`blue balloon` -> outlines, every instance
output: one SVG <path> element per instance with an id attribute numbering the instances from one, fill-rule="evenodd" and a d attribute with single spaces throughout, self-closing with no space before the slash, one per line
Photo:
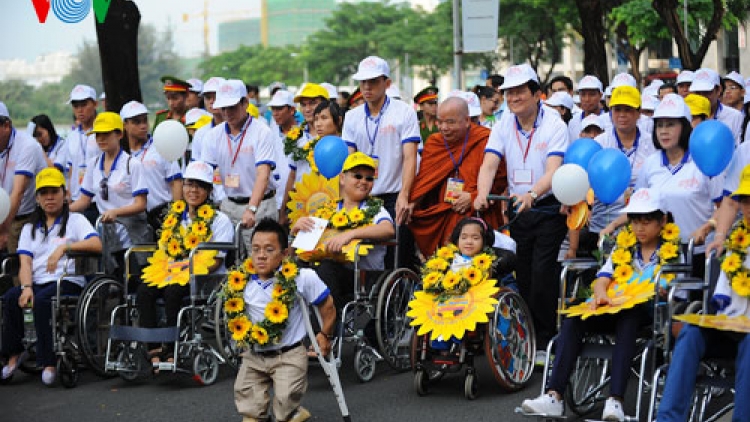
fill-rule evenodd
<path id="1" fill-rule="evenodd" d="M 564 164 L 576 164 L 580 166 L 584 169 L 587 169 L 592 157 L 597 153 L 603 149 L 600 144 L 594 140 L 589 138 L 580 138 L 571 143 L 565 153 L 564 160 Z"/>
<path id="2" fill-rule="evenodd" d="M 735 140 L 729 128 L 724 124 L 716 120 L 708 120 L 699 124 L 692 132 L 689 141 L 689 150 L 692 158 L 701 172 L 707 176 L 712 177 L 719 175 L 728 165 L 731 161 L 735 145 Z"/>
<path id="3" fill-rule="evenodd" d="M 315 163 L 320 173 L 325 177 L 329 179 L 339 175 L 343 167 L 344 162 L 349 154 L 348 148 L 346 144 L 340 137 L 334 136 L 326 136 L 318 141 L 314 149 L 314 157 Z"/>
<path id="4" fill-rule="evenodd" d="M 597 198 L 604 204 L 610 204 L 615 202 L 625 191 L 629 185 L 632 172 L 628 158 L 619 149 L 607 148 L 596 153 L 590 160 L 587 170 L 590 184 Z"/>

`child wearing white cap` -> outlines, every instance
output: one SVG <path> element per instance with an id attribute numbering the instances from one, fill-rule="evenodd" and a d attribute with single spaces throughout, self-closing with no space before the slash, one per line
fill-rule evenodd
<path id="1" fill-rule="evenodd" d="M 596 76 L 590 75 L 586 75 L 578 82 L 578 95 L 580 99 L 580 112 L 573 115 L 573 118 L 568 122 L 569 138 L 572 142 L 581 137 L 581 133 L 585 128 L 582 121 L 591 116 L 597 116 L 605 113 L 602 106 L 603 90 L 603 86 L 600 80 Z M 604 131 L 604 126 L 600 128 Z"/>

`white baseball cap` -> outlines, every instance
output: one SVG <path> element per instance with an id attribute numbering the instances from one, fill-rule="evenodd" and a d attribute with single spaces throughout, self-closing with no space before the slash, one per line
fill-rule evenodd
<path id="1" fill-rule="evenodd" d="M 732 71 L 723 78 L 723 79 L 732 81 L 742 88 L 745 88 L 745 81 L 742 75 L 735 71 Z"/>
<path id="2" fill-rule="evenodd" d="M 213 93 L 217 92 L 221 84 L 227 80 L 222 77 L 212 77 L 203 84 L 203 88 L 201 94 L 213 92 Z"/>
<path id="3" fill-rule="evenodd" d="M 607 97 L 611 97 L 613 88 L 610 84 L 610 86 L 607 86 L 604 92 L 604 96 Z"/>
<path id="4" fill-rule="evenodd" d="M 208 164 L 202 161 L 197 160 L 189 163 L 184 173 L 183 174 L 183 178 L 186 179 L 198 180 L 209 184 L 213 184 L 213 168 Z"/>
<path id="5" fill-rule="evenodd" d="M 702 68 L 695 71 L 694 78 L 689 89 L 690 92 L 699 92 L 712 91 L 715 87 L 720 85 L 720 79 L 718 74 L 715 70 L 708 68 Z"/>
<path id="6" fill-rule="evenodd" d="M 327 90 L 329 95 L 328 96 L 329 99 L 334 99 L 338 98 L 338 91 L 336 87 L 332 84 L 327 82 L 324 82 L 319 85 L 321 86 Z"/>
<path id="7" fill-rule="evenodd" d="M 468 91 L 463 91 L 455 89 L 448 93 L 448 98 L 454 97 L 463 99 L 467 103 L 469 111 L 469 117 L 477 117 L 481 115 L 481 109 L 479 97 L 475 93 Z"/>
<path id="8" fill-rule="evenodd" d="M 647 188 L 642 188 L 635 191 L 629 199 L 628 205 L 623 209 L 620 212 L 624 214 L 646 214 L 658 211 L 667 212 L 663 205 L 659 191 Z"/>
<path id="9" fill-rule="evenodd" d="M 649 87 L 653 86 L 654 87 L 658 90 L 658 88 L 664 85 L 664 81 L 660 79 L 656 78 L 658 79 L 651 80 L 653 81 L 648 85 Z"/>
<path id="10" fill-rule="evenodd" d="M 68 104 L 72 103 L 74 101 L 80 101 L 84 100 L 89 99 L 96 101 L 97 97 L 96 92 L 93 88 L 87 85 L 76 85 L 71 92 Z"/>
<path id="11" fill-rule="evenodd" d="M 400 99 L 401 99 L 401 95 L 400 90 L 397 85 L 392 83 L 390 87 L 386 89 L 386 95 L 391 98 Z"/>
<path id="12" fill-rule="evenodd" d="M 527 64 L 522 64 L 520 65 L 512 66 L 505 71 L 503 84 L 499 88 L 501 91 L 523 85 L 530 81 L 533 81 L 539 84 L 538 76 L 531 66 Z"/>
<path id="13" fill-rule="evenodd" d="M 686 104 L 682 96 L 672 93 L 665 95 L 656 108 L 652 119 L 663 118 L 683 118 L 690 122 L 692 121 L 692 115 L 690 109 Z"/>
<path id="14" fill-rule="evenodd" d="M 676 84 L 688 83 L 692 83 L 694 79 L 694 72 L 690 70 L 682 70 L 677 77 Z"/>
<path id="15" fill-rule="evenodd" d="M 385 60 L 377 56 L 369 56 L 359 63 L 357 72 L 351 77 L 355 80 L 360 81 L 373 79 L 382 76 L 390 77 L 390 71 L 389 66 Z"/>
<path id="16" fill-rule="evenodd" d="M 273 92 L 274 90 L 278 89 L 282 89 L 286 90 L 288 89 L 286 84 L 282 82 L 276 81 L 270 84 L 268 88 L 269 94 Z"/>
<path id="17" fill-rule="evenodd" d="M 7 106 L 2 102 L 0 102 L 0 117 L 5 117 L 10 118 L 9 112 Z"/>
<path id="18" fill-rule="evenodd" d="M 247 90 L 245 84 L 241 80 L 231 79 L 222 83 L 217 91 L 215 103 L 213 105 L 214 109 L 234 106 L 247 96 Z"/>
<path id="19" fill-rule="evenodd" d="M 194 78 L 192 79 L 188 79 L 187 81 L 190 86 L 190 87 L 189 91 L 200 94 L 202 92 L 204 83 L 199 79 Z"/>
<path id="20" fill-rule="evenodd" d="M 650 86 L 645 87 L 642 92 L 642 96 L 651 96 L 656 97 L 658 96 L 659 86 L 648 85 Z"/>
<path id="21" fill-rule="evenodd" d="M 99 97 L 100 100 L 106 100 L 106 92 L 102 92 Z"/>
<path id="22" fill-rule="evenodd" d="M 603 92 L 603 85 L 601 81 L 596 76 L 590 75 L 585 75 L 579 82 L 578 87 L 578 91 L 589 89 L 594 90 L 598 90 L 599 92 Z"/>
<path id="23" fill-rule="evenodd" d="M 744 99 L 743 103 L 747 103 L 750 102 L 750 78 L 748 78 L 745 82 L 745 91 Z"/>
<path id="24" fill-rule="evenodd" d="M 649 94 L 643 94 L 642 97 L 641 106 L 641 110 L 648 110 L 655 111 L 660 102 L 656 96 Z"/>
<path id="25" fill-rule="evenodd" d="M 627 73 L 618 73 L 613 79 L 610 85 L 613 89 L 622 86 L 629 86 L 637 88 L 637 83 L 634 77 Z"/>
<path id="26" fill-rule="evenodd" d="M 550 98 L 545 101 L 545 104 L 549 106 L 562 106 L 570 110 L 572 110 L 574 106 L 574 102 L 572 97 L 568 93 L 563 91 L 559 91 L 554 93 Z"/>
<path id="27" fill-rule="evenodd" d="M 131 101 L 122 106 L 120 111 L 120 115 L 123 120 L 127 119 L 144 114 L 148 114 L 148 110 L 142 103 L 135 101 Z"/>
<path id="28" fill-rule="evenodd" d="M 212 114 L 203 109 L 199 108 L 190 108 L 185 115 L 185 126 L 189 126 L 195 124 L 201 117 L 206 116 L 212 116 Z"/>
<path id="29" fill-rule="evenodd" d="M 580 104 L 581 100 L 580 99 L 580 95 L 578 94 L 576 94 L 572 96 L 574 104 Z"/>
<path id="30" fill-rule="evenodd" d="M 269 107 L 273 107 L 288 106 L 295 107 L 294 96 L 292 93 L 284 89 L 278 89 L 274 94 L 272 98 L 267 105 Z"/>
<path id="31" fill-rule="evenodd" d="M 604 130 L 606 126 L 602 120 L 602 115 L 590 114 L 583 119 L 581 125 L 581 129 L 584 130 L 593 125 L 598 127 L 599 129 Z"/>

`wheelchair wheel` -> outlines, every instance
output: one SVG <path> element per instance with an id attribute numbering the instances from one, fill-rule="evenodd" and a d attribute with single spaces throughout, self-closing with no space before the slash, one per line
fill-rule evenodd
<path id="1" fill-rule="evenodd" d="M 365 383 L 371 381 L 374 376 L 377 364 L 377 358 L 371 348 L 367 346 L 359 347 L 355 355 L 354 360 L 355 372 L 360 382 Z"/>
<path id="2" fill-rule="evenodd" d="M 402 268 L 394 271 L 387 276 L 380 286 L 376 311 L 376 331 L 379 348 L 388 364 L 397 371 L 405 371 L 410 369 L 409 348 L 413 328 L 409 324 L 410 320 L 406 315 L 408 308 L 408 303 L 411 299 L 414 291 L 419 282 L 419 277 L 412 270 Z"/>
<path id="3" fill-rule="evenodd" d="M 469 400 L 475 400 L 478 396 L 478 392 L 479 384 L 477 375 L 473 372 L 469 372 L 466 376 L 464 382 L 464 391 L 465 397 Z"/>
<path id="4" fill-rule="evenodd" d="M 484 340 L 485 352 L 494 376 L 497 382 L 504 391 L 516 391 L 523 387 L 530 379 L 533 373 L 536 349 L 535 332 L 530 311 L 521 297 L 516 292 L 509 290 L 502 290 L 498 298 L 498 303 L 487 326 L 487 333 Z"/>
<path id="5" fill-rule="evenodd" d="M 422 341 L 421 336 L 418 336 L 416 330 L 412 330 L 412 334 L 410 344 L 410 362 L 412 370 L 416 372 L 422 371 L 426 373 L 427 381 L 432 382 L 436 382 L 443 378 L 446 372 L 440 369 L 446 366 L 442 366 L 437 368 L 431 368 L 427 370 L 423 368 L 418 368 L 417 365 L 419 362 L 422 349 L 421 342 Z"/>
<path id="6" fill-rule="evenodd" d="M 417 369 L 414 375 L 414 379 L 413 383 L 415 390 L 419 396 L 423 396 L 427 395 L 428 391 L 429 381 L 429 377 L 427 373 L 424 369 Z"/>
<path id="7" fill-rule="evenodd" d="M 231 368 L 238 371 L 240 364 L 240 354 L 241 352 L 232 338 L 226 323 L 226 314 L 224 310 L 224 298 L 217 296 L 215 301 L 214 310 L 214 329 L 217 347 L 220 354 Z"/>
<path id="8" fill-rule="evenodd" d="M 32 375 L 37 375 L 42 374 L 43 368 L 37 365 L 36 357 L 35 344 L 23 351 L 19 358 L 22 362 L 18 367 L 18 369 L 25 373 Z"/>
<path id="9" fill-rule="evenodd" d="M 593 410 L 597 402 L 606 399 L 606 396 L 602 394 L 603 384 L 606 380 L 608 369 L 608 360 L 589 358 L 579 358 L 576 364 L 576 368 L 572 374 L 565 392 L 565 400 L 568 408 L 578 415 L 581 416 L 588 414 Z"/>
<path id="10" fill-rule="evenodd" d="M 126 343 L 121 343 L 117 357 L 117 375 L 125 381 L 135 381 L 140 377 L 151 371 L 150 362 L 148 358 L 148 354 L 143 344 L 135 342 L 128 342 Z"/>
<path id="11" fill-rule="evenodd" d="M 79 344 L 86 363 L 96 374 L 102 377 L 107 377 L 115 375 L 105 370 L 105 361 L 112 309 L 124 303 L 124 287 L 118 280 L 105 276 L 88 283 L 79 297 L 78 306 L 77 331 Z"/>
<path id="12" fill-rule="evenodd" d="M 214 353 L 209 349 L 201 349 L 194 354 L 192 364 L 193 374 L 193 378 L 199 385 L 210 385 L 214 383 L 218 377 L 219 367 L 219 361 Z"/>
<path id="13" fill-rule="evenodd" d="M 58 377 L 62 385 L 66 388 L 72 388 L 76 386 L 79 378 L 78 366 L 76 362 L 69 353 L 65 353 L 58 359 L 56 367 Z"/>

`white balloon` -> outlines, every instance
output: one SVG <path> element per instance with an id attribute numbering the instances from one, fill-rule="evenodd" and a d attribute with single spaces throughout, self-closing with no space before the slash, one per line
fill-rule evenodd
<path id="1" fill-rule="evenodd" d="M 570 163 L 563 165 L 554 172 L 552 179 L 552 191 L 554 195 L 562 204 L 570 206 L 574 205 L 586 199 L 587 194 L 590 187 L 586 170 L 579 165 Z"/>
<path id="2" fill-rule="evenodd" d="M 175 120 L 166 120 L 158 125 L 154 131 L 153 136 L 153 143 L 155 148 L 164 159 L 168 161 L 173 161 L 177 160 L 183 156 L 187 148 L 188 142 L 188 134 L 186 129 L 183 124 Z"/>
<path id="3" fill-rule="evenodd" d="M 0 188 L 0 223 L 2 223 L 7 217 L 9 213 L 10 209 L 10 199 L 8 193 L 4 189 Z"/>

